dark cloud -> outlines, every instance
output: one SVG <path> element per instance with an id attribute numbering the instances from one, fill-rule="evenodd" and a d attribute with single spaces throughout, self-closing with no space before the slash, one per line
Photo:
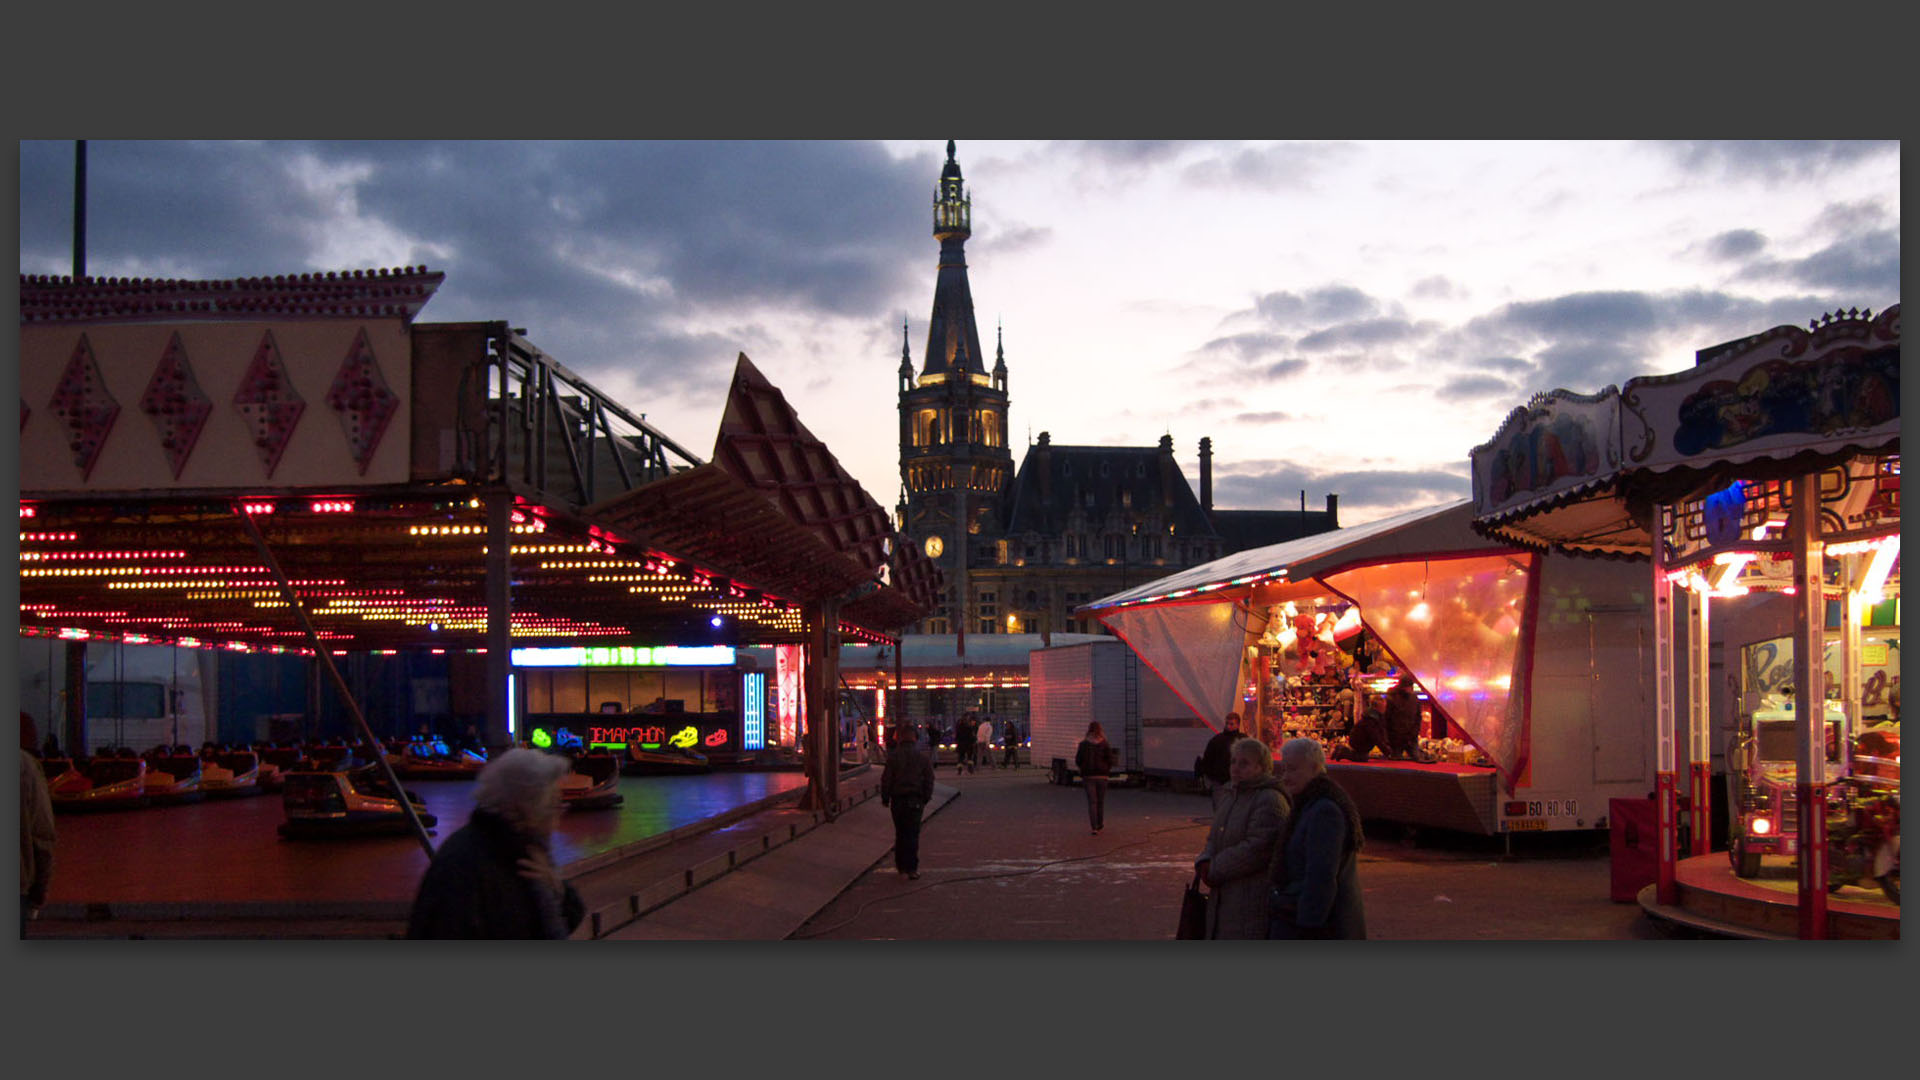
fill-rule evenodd
<path id="1" fill-rule="evenodd" d="M 1828 204 L 1814 222 L 1811 230 L 1816 234 L 1832 234 L 1843 237 L 1864 233 L 1880 228 L 1896 217 L 1879 200 L 1867 199 L 1853 202 Z"/>
<path id="2" fill-rule="evenodd" d="M 1243 361 L 1257 359 L 1278 351 L 1292 348 L 1292 339 L 1284 335 L 1262 332 L 1250 332 L 1215 338 L 1205 343 L 1198 352 L 1230 357 Z"/>
<path id="3" fill-rule="evenodd" d="M 969 258 L 976 252 L 990 257 L 1009 255 L 1043 246 L 1053 238 L 1054 230 L 1050 227 L 1039 227 L 1015 225 L 1004 229 L 983 229 L 970 239 Z"/>
<path id="4" fill-rule="evenodd" d="M 1705 140 L 1660 142 L 1650 144 L 1686 170 L 1731 179 L 1757 179 L 1771 184 L 1785 180 L 1807 180 L 1850 168 L 1879 155 L 1898 152 L 1898 141 L 1820 140 Z"/>
<path id="5" fill-rule="evenodd" d="M 1410 321 L 1394 318 L 1375 318 L 1328 327 L 1302 337 L 1299 342 L 1299 348 L 1316 351 L 1347 347 L 1373 347 L 1403 342 L 1417 335 L 1419 331 Z"/>
<path id="6" fill-rule="evenodd" d="M 1423 470 L 1379 470 L 1319 471 L 1291 463 L 1253 463 L 1267 467 L 1257 471 L 1216 467 L 1214 478 L 1215 506 L 1227 509 L 1283 509 L 1298 506 L 1302 490 L 1306 491 L 1308 509 L 1323 509 L 1326 494 L 1338 495 L 1343 521 L 1359 517 L 1370 519 L 1408 508 L 1454 500 L 1471 495 L 1470 477 L 1464 459 L 1458 467 L 1438 466 Z"/>
<path id="7" fill-rule="evenodd" d="M 1374 316 L 1381 311 L 1380 303 L 1362 290 L 1344 284 L 1333 284 L 1310 290 L 1302 294 L 1284 291 L 1265 294 L 1256 299 L 1254 312 L 1262 318 L 1277 325 L 1306 325 L 1358 320 Z"/>
<path id="8" fill-rule="evenodd" d="M 661 373 L 715 352 L 705 333 L 676 330 L 692 316 L 771 307 L 830 317 L 867 317 L 921 298 L 935 248 L 925 222 L 899 209 L 924 204 L 937 173 L 937 153 L 895 162 L 876 144 L 789 142 L 564 143 L 482 142 L 249 143 L 89 142 L 88 269 L 98 275 L 139 273 L 146 252 L 171 252 L 170 276 L 219 277 L 402 264 L 445 270 L 447 282 L 425 313 L 431 321 L 506 317 L 575 370 L 634 365 Z M 22 271 L 60 273 L 69 270 L 68 239 L 71 180 L 71 143 L 22 144 Z M 342 235 L 368 237 L 364 258 Z"/>
<path id="9" fill-rule="evenodd" d="M 1278 381 L 1289 379 L 1302 375 L 1309 369 L 1309 362 L 1303 359 L 1295 358 L 1278 361 L 1267 366 L 1261 374 L 1269 380 Z"/>
<path id="10" fill-rule="evenodd" d="M 1898 233 L 1888 228 L 1836 242 L 1807 257 L 1791 260 L 1760 260 L 1746 267 L 1739 277 L 1749 280 L 1777 280 L 1808 288 L 1829 290 L 1858 296 L 1870 303 L 1876 298 L 1899 296 L 1900 248 Z"/>
<path id="11" fill-rule="evenodd" d="M 1265 189 L 1306 187 L 1324 169 L 1353 155 L 1358 149 L 1350 144 L 1326 143 L 1281 143 L 1273 146 L 1232 150 L 1187 166 L 1182 173 L 1184 181 L 1199 186 L 1245 186 Z"/>
<path id="12" fill-rule="evenodd" d="M 1259 425 L 1283 423 L 1294 419 L 1293 414 L 1280 411 L 1269 411 L 1265 412 L 1246 412 L 1235 415 L 1232 419 L 1237 423 Z"/>
<path id="13" fill-rule="evenodd" d="M 1467 401 L 1489 399 L 1507 400 L 1516 397 L 1517 389 L 1512 382 L 1491 375 L 1464 375 L 1445 380 L 1435 392 L 1436 396 L 1443 400 L 1454 401 Z"/>
<path id="14" fill-rule="evenodd" d="M 1444 300 L 1465 296 L 1465 289 L 1443 275 L 1432 275 L 1417 282 L 1410 288 L 1410 295 L 1415 298 Z"/>
<path id="15" fill-rule="evenodd" d="M 1127 167 L 1145 167 L 1163 164 L 1177 158 L 1196 144 L 1190 142 L 1170 140 L 1101 140 L 1097 141 L 1079 141 L 1056 144 L 1095 164 L 1113 165 Z"/>
<path id="16" fill-rule="evenodd" d="M 1712 257 L 1724 260 L 1743 260 L 1756 255 L 1765 248 L 1767 242 L 1763 233 L 1750 229 L 1738 229 L 1721 233 L 1707 241 L 1707 249 Z"/>

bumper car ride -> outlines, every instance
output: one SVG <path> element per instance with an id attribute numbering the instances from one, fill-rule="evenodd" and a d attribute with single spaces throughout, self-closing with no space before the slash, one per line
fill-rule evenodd
<path id="1" fill-rule="evenodd" d="M 291 839 L 316 839 L 370 835 L 408 834 L 413 830 L 406 811 L 399 800 L 401 796 L 385 778 L 377 764 L 349 770 L 299 771 L 287 774 L 282 793 L 286 819 L 279 827 L 281 837 Z M 438 822 L 415 792 L 404 791 L 424 827 L 432 828 Z"/>

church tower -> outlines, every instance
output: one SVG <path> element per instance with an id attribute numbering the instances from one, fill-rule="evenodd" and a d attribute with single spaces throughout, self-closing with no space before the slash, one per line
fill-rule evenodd
<path id="1" fill-rule="evenodd" d="M 968 280 L 963 244 L 970 235 L 970 203 L 951 140 L 933 202 L 933 236 L 941 243 L 935 293 L 923 358 L 916 377 L 905 340 L 899 373 L 900 448 L 905 537 L 920 545 L 947 577 L 948 602 L 922 626 L 928 632 L 978 631 L 967 622 L 968 570 L 995 559 L 997 515 L 1013 477 L 1013 460 L 1007 444 L 1008 398 L 1003 350 L 998 348 L 991 374 L 985 365 Z"/>

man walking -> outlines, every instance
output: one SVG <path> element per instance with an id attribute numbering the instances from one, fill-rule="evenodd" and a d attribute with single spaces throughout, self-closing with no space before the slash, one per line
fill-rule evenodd
<path id="1" fill-rule="evenodd" d="M 1208 785 L 1213 809 L 1217 812 L 1230 793 L 1231 778 L 1230 773 L 1232 745 L 1244 736 L 1240 729 L 1241 718 L 1237 712 L 1228 712 L 1224 717 L 1222 730 L 1210 739 L 1204 748 L 1201 760 L 1201 772 Z"/>
<path id="2" fill-rule="evenodd" d="M 973 773 L 976 748 L 977 723 L 972 712 L 964 712 L 956 722 L 955 735 L 957 758 L 956 764 L 957 772 Z"/>
<path id="3" fill-rule="evenodd" d="M 890 746 L 879 787 L 882 804 L 891 809 L 895 835 L 895 863 L 897 872 L 906 879 L 913 880 L 919 878 L 919 838 L 923 808 L 931 801 L 934 785 L 932 764 L 919 753 L 909 732 L 897 727 L 890 732 Z"/>

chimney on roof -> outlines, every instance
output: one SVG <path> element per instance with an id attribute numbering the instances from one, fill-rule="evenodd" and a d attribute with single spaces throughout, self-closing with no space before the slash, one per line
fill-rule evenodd
<path id="1" fill-rule="evenodd" d="M 1330 492 L 1326 497 L 1326 511 L 1329 528 L 1338 528 L 1338 518 L 1337 513 L 1338 495 Z"/>
<path id="2" fill-rule="evenodd" d="M 1210 437 L 1203 437 L 1199 444 L 1199 469 L 1200 499 L 1203 512 L 1210 518 L 1213 505 L 1211 466 L 1212 451 Z"/>

